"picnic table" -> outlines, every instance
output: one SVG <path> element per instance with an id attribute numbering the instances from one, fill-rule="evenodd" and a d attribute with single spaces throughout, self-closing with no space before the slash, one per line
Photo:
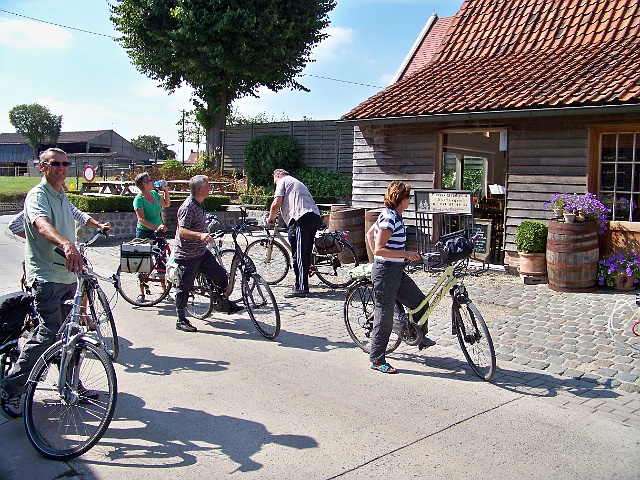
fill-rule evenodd
<path id="1" fill-rule="evenodd" d="M 189 186 L 190 180 L 167 180 L 171 193 L 178 193 L 189 192 Z M 210 194 L 219 193 L 224 193 L 225 189 L 229 187 L 231 184 L 227 182 L 215 181 L 209 181 L 210 190 Z"/>
<path id="2" fill-rule="evenodd" d="M 135 186 L 134 182 L 124 181 L 97 181 L 95 182 L 83 182 L 80 193 L 86 195 L 134 195 L 137 193 L 130 188 Z"/>

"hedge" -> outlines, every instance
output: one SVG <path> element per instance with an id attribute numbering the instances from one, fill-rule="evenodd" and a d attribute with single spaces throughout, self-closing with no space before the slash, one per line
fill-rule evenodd
<path id="1" fill-rule="evenodd" d="M 133 196 L 89 196 L 72 194 L 68 194 L 70 202 L 83 212 L 133 212 Z M 227 209 L 221 205 L 230 204 L 230 197 L 226 196 L 210 196 L 203 201 L 207 211 L 223 211 Z M 177 197 L 173 196 L 171 200 L 177 200 L 187 198 L 185 197 Z"/>

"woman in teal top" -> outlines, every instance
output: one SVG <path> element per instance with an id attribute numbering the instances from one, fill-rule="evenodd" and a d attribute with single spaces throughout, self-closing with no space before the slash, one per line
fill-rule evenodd
<path id="1" fill-rule="evenodd" d="M 170 207 L 170 195 L 167 186 L 161 187 L 161 193 L 154 189 L 153 185 L 153 181 L 148 173 L 145 172 L 138 175 L 135 180 L 136 185 L 141 192 L 133 199 L 133 206 L 138 220 L 136 234 L 136 238 L 155 238 L 153 231 L 158 230 L 165 233 L 166 227 L 162 222 L 161 215 L 162 207 Z"/>
<path id="2" fill-rule="evenodd" d="M 137 218 L 136 238 L 152 239 L 157 241 L 158 246 L 162 251 L 166 246 L 166 238 L 155 238 L 155 231 L 166 232 L 167 228 L 162 222 L 161 215 L 162 207 L 170 207 L 170 195 L 168 190 L 168 186 L 161 187 L 160 194 L 153 186 L 153 181 L 148 173 L 144 172 L 136 176 L 135 182 L 140 192 L 133 200 L 133 205 Z M 158 272 L 152 272 L 151 276 L 157 275 L 162 278 L 163 288 L 164 286 L 164 278 L 165 262 L 162 260 L 158 262 Z M 144 293 L 142 285 L 138 301 L 144 301 Z"/>

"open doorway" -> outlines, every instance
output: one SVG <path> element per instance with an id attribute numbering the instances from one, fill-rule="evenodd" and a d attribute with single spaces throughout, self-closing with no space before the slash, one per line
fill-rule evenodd
<path id="1" fill-rule="evenodd" d="M 505 192 L 507 168 L 507 133 L 503 130 L 466 130 L 462 131 L 444 131 L 441 135 L 442 149 L 437 188 L 457 190 L 469 190 L 473 192 L 474 218 L 491 220 L 491 233 L 489 262 L 499 264 L 503 263 L 504 257 L 503 249 Z"/>

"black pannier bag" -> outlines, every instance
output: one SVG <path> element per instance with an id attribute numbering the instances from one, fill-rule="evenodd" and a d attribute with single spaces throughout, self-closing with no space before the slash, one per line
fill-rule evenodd
<path id="1" fill-rule="evenodd" d="M 316 238 L 315 239 L 315 244 L 318 254 L 322 255 L 335 254 L 342 252 L 342 247 L 336 239 L 336 234 L 332 233 L 325 233 Z"/>
<path id="2" fill-rule="evenodd" d="M 5 353 L 13 348 L 17 343 L 20 336 L 27 328 L 27 316 L 31 309 L 32 295 L 22 292 L 14 292 L 0 297 L 0 354 Z"/>
<path id="3" fill-rule="evenodd" d="M 437 243 L 441 258 L 446 264 L 452 264 L 462 259 L 469 257 L 473 252 L 473 244 L 467 237 L 464 229 L 444 235 L 440 236 Z"/>

